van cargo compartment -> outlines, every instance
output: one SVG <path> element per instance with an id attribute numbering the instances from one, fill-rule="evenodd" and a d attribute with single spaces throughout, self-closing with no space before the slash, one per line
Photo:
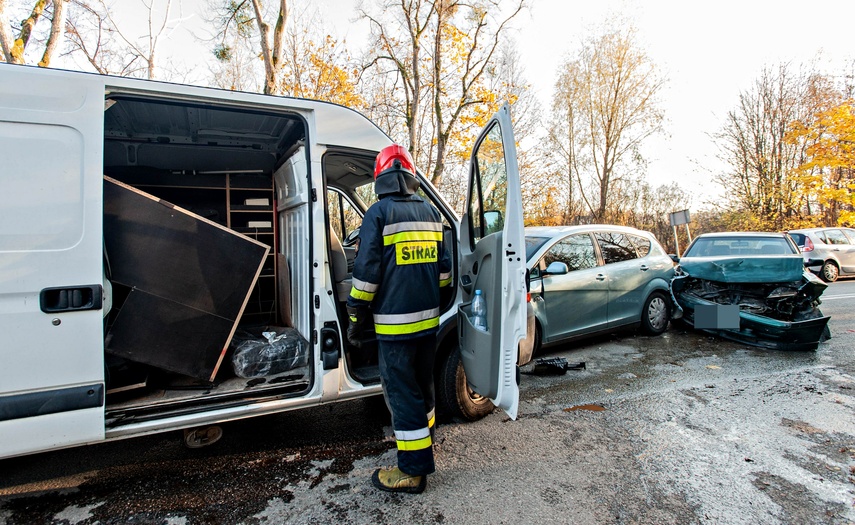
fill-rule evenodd
<path id="1" fill-rule="evenodd" d="M 110 353 L 137 362 L 204 380 L 214 381 L 251 291 L 257 280 L 269 250 L 268 246 L 109 177 L 104 178 L 104 239 L 110 281 L 131 289 L 109 329 L 106 350 Z"/>

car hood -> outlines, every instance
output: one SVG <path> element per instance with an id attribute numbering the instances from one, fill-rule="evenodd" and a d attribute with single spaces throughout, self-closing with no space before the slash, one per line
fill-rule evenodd
<path id="1" fill-rule="evenodd" d="M 727 283 L 782 283 L 798 281 L 803 278 L 805 272 L 803 259 L 800 254 L 786 255 L 742 257 L 738 256 L 720 257 L 695 257 L 681 258 L 679 265 L 683 273 L 695 278 Z"/>

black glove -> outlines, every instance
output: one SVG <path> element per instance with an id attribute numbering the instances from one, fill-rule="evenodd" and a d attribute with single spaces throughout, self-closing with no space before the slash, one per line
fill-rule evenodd
<path id="1" fill-rule="evenodd" d="M 347 310 L 349 318 L 349 323 L 347 331 L 347 340 L 355 347 L 360 348 L 362 344 L 363 333 L 365 323 L 368 317 L 368 310 L 364 308 L 347 306 Z"/>

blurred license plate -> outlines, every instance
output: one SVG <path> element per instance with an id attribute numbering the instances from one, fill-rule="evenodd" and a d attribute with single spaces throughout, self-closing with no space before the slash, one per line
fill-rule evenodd
<path id="1" fill-rule="evenodd" d="M 737 305 L 716 305 L 697 305 L 695 308 L 694 327 L 700 329 L 740 329 L 739 308 Z"/>

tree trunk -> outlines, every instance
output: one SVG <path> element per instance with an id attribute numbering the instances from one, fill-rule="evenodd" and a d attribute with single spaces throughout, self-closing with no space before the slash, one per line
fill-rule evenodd
<path id="1" fill-rule="evenodd" d="M 260 41 L 265 68 L 265 79 L 264 94 L 278 94 L 277 70 L 280 66 L 282 43 L 287 15 L 287 0 L 280 0 L 279 11 L 272 38 L 273 48 L 271 49 L 270 25 L 264 21 L 261 0 L 252 0 L 256 18 L 256 22 L 260 35 Z"/>
<path id="2" fill-rule="evenodd" d="M 13 45 L 13 41 L 6 22 L 7 18 L 5 14 L 5 6 L 6 0 L 0 0 L 0 51 L 2 51 L 2 60 L 9 63 L 12 63 L 12 55 L 11 53 Z"/>
<path id="3" fill-rule="evenodd" d="M 29 17 L 23 21 L 20 36 L 15 41 L 11 53 L 11 63 L 24 64 L 24 52 L 36 23 L 43 13 L 48 0 L 38 0 L 34 6 Z"/>
<path id="4" fill-rule="evenodd" d="M 51 0 L 54 6 L 53 15 L 50 34 L 41 60 L 38 65 L 41 67 L 50 67 L 50 62 L 61 42 L 64 32 L 63 33 L 65 14 L 65 6 L 66 0 Z"/>

